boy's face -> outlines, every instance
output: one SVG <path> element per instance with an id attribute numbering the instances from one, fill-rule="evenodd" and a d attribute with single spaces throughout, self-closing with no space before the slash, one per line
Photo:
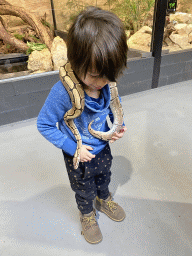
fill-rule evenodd
<path id="1" fill-rule="evenodd" d="M 94 91 L 102 89 L 108 82 L 109 84 L 109 81 L 105 76 L 101 78 L 98 73 L 94 70 L 90 71 L 88 71 L 85 78 L 83 78 L 85 77 L 80 75 L 79 77 L 82 82 L 88 87 L 90 88 L 88 89 L 94 90 Z"/>

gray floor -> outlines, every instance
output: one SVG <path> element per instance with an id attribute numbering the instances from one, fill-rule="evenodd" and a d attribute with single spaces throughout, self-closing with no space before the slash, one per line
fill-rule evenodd
<path id="1" fill-rule="evenodd" d="M 111 145 L 114 158 L 112 169 L 112 180 L 110 184 L 110 190 L 114 196 L 114 200 L 124 208 L 127 216 L 123 222 L 114 222 L 102 213 L 97 214 L 97 219 L 103 235 L 103 240 L 100 244 L 92 245 L 86 242 L 81 234 L 81 228 L 78 211 L 76 205 L 74 194 L 70 187 L 61 150 L 57 148 L 43 138 L 36 129 L 36 119 L 29 120 L 14 124 L 0 127 L 0 256 L 40 256 L 81 255 L 98 256 L 113 255 L 130 256 L 134 255 L 145 256 L 169 255 L 188 256 L 192 255 L 192 128 L 192 80 L 156 89 L 122 97 L 126 125 L 128 129 L 124 138 Z"/>

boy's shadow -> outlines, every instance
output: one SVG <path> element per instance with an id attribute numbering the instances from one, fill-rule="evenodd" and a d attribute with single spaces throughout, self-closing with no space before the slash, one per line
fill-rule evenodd
<path id="1" fill-rule="evenodd" d="M 118 188 L 120 185 L 120 187 L 127 183 L 129 180 L 133 171 L 132 168 L 131 162 L 126 158 L 122 156 L 114 156 L 113 158 L 111 170 L 111 180 L 109 186 L 109 190 L 112 194 L 112 198 L 114 199 L 114 195 L 115 195 Z M 97 211 L 97 214 L 96 219 L 98 220 L 100 216 L 100 212 Z M 96 197 L 93 202 L 94 207 L 96 203 Z"/>
<path id="2" fill-rule="evenodd" d="M 111 170 L 112 175 L 111 176 L 111 181 L 109 185 L 109 189 L 112 193 L 114 196 L 116 192 L 118 187 L 120 186 L 120 187 L 128 182 L 130 178 L 133 171 L 132 168 L 131 162 L 126 158 L 122 156 L 114 156 L 113 159 Z"/>

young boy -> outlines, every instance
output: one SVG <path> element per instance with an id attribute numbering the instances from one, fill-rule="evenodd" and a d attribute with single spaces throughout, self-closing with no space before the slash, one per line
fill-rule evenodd
<path id="1" fill-rule="evenodd" d="M 83 229 L 82 234 L 89 243 L 99 243 L 102 239 L 102 235 L 96 220 L 96 211 L 93 207 L 93 201 L 96 196 L 96 209 L 103 212 L 114 221 L 122 221 L 125 217 L 125 212 L 119 205 L 112 200 L 112 195 L 109 191 L 108 187 L 110 182 L 112 159 L 109 143 L 94 137 L 88 132 L 88 124 L 93 120 L 92 129 L 107 132 L 109 129 L 106 119 L 108 115 L 113 123 L 113 115 L 110 109 L 110 91 L 108 83 L 116 80 L 126 66 L 127 60 L 127 41 L 123 25 L 119 18 L 111 12 L 102 10 L 95 7 L 89 7 L 77 16 L 68 33 L 67 46 L 67 56 L 73 70 L 78 80 L 82 83 L 85 94 L 85 106 L 81 115 L 73 120 L 82 137 L 82 145 L 80 153 L 80 161 L 78 169 L 73 169 L 73 156 L 76 150 L 77 145 L 76 140 L 70 129 L 66 125 L 63 118 L 66 112 L 73 107 L 69 95 L 61 81 L 58 81 L 51 90 L 39 114 L 37 121 L 37 129 L 43 136 L 57 147 L 62 149 L 71 187 L 74 192 L 78 208 L 80 212 L 80 219 Z M 115 141 L 122 138 L 127 129 L 124 125 L 120 133 L 114 133 L 111 142 Z M 58 121 L 59 129 L 55 126 Z"/>

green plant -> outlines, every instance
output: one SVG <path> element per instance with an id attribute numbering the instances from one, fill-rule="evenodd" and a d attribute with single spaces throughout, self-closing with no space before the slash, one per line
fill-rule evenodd
<path id="1" fill-rule="evenodd" d="M 48 47 L 44 44 L 39 43 L 27 42 L 27 44 L 29 47 L 29 48 L 26 52 L 27 56 L 28 55 L 32 52 L 36 50 L 39 51 L 43 50 L 44 49 Z"/>
<path id="2" fill-rule="evenodd" d="M 68 0 L 66 4 L 70 10 L 69 22 L 71 22 L 69 23 L 73 22 L 74 19 L 78 13 L 79 13 L 86 8 L 89 4 L 85 3 L 83 2 L 85 1 L 75 0 Z M 96 6 L 97 4 L 97 0 L 96 1 Z"/>
<path id="3" fill-rule="evenodd" d="M 107 0 L 106 5 L 107 3 L 110 7 L 111 5 L 110 11 L 114 12 L 123 22 L 126 28 L 130 30 L 134 30 L 134 33 L 142 27 L 145 23 L 149 15 L 149 13 L 154 6 L 155 2 L 155 0 Z"/>
<path id="4" fill-rule="evenodd" d="M 24 37 L 25 36 L 20 34 L 16 33 L 18 34 L 14 34 L 14 37 L 20 40 L 22 40 Z M 29 36 L 39 41 L 41 39 L 39 39 L 33 35 L 28 34 L 30 35 Z"/>
<path id="5" fill-rule="evenodd" d="M 9 49 L 10 49 L 11 45 L 10 44 L 6 44 L 6 48 Z"/>
<path id="6" fill-rule="evenodd" d="M 126 29 L 130 30 L 134 30 L 134 33 L 140 29 L 144 25 L 146 21 L 149 16 L 150 12 L 154 6 L 155 2 L 155 0 L 107 0 L 104 4 L 103 6 L 108 6 L 108 10 L 113 12 L 114 13 L 121 19 L 124 24 Z M 89 4 L 84 3 L 84 1 L 68 0 L 66 5 L 67 5 L 71 12 L 69 20 L 69 23 L 73 21 L 75 16 Z M 97 6 L 97 0 L 94 5 Z M 102 9 L 102 6 L 98 6 L 101 7 Z"/>
<path id="7" fill-rule="evenodd" d="M 24 36 L 20 34 L 16 33 L 15 35 L 14 33 L 14 37 L 20 40 L 22 40 Z"/>

